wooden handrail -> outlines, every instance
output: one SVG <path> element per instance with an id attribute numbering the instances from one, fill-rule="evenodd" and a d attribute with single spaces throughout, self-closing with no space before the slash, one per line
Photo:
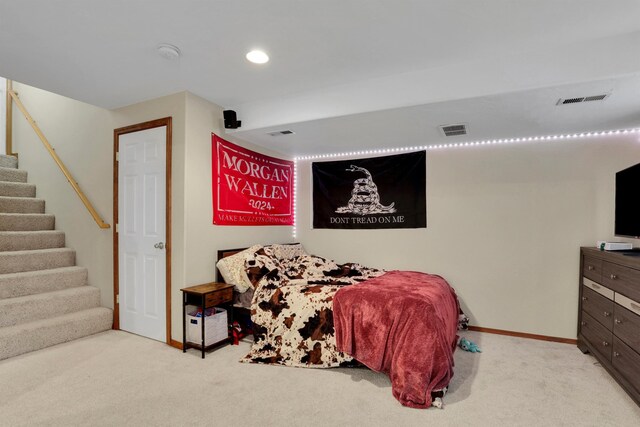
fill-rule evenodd
<path id="1" fill-rule="evenodd" d="M 109 224 L 103 221 L 94 208 L 70 173 L 33 119 L 24 106 L 18 97 L 17 93 L 8 87 L 7 93 L 9 94 L 11 99 L 15 102 L 19 109 L 36 133 L 45 147 L 65 176 L 67 180 L 79 197 L 99 227 L 104 229 L 111 228 Z"/>
<path id="2" fill-rule="evenodd" d="M 6 123 L 5 136 L 6 134 L 5 143 L 5 154 L 15 156 L 17 157 L 17 153 L 13 153 L 12 140 L 12 99 L 10 93 L 12 90 L 12 81 L 8 79 L 6 81 Z"/>

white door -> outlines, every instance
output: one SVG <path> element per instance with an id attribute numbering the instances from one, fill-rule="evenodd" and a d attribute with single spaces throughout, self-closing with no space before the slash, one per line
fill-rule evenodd
<path id="1" fill-rule="evenodd" d="M 166 192 L 166 126 L 120 135 L 119 140 L 118 195 L 119 301 L 120 329 L 161 341 L 166 342 L 166 253 L 164 249 L 166 226 Z"/>

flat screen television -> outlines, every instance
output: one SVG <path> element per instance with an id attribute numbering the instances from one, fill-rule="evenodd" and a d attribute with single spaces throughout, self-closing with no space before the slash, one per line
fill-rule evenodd
<path id="1" fill-rule="evenodd" d="M 619 236 L 640 238 L 640 163 L 616 173 L 615 213 L 615 235 Z"/>

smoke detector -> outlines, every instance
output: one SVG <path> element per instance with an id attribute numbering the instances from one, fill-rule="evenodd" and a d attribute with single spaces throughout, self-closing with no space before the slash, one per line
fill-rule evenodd
<path id="1" fill-rule="evenodd" d="M 157 51 L 159 55 L 168 60 L 176 60 L 180 57 L 181 53 L 179 48 L 173 45 L 169 44 L 161 44 L 157 46 Z"/>

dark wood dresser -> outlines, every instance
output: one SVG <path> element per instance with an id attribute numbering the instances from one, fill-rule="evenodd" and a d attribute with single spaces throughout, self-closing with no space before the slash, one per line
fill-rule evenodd
<path id="1" fill-rule="evenodd" d="M 582 247 L 581 251 L 578 323 L 578 347 L 584 353 L 591 352 L 598 360 L 636 402 L 640 406 L 640 251 L 602 251 L 596 248 Z"/>

